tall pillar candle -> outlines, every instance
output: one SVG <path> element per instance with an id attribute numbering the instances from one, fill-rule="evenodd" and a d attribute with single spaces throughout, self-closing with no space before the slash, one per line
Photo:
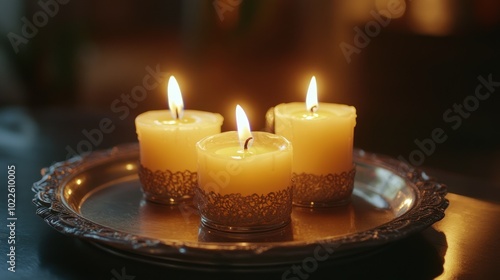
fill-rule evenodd
<path id="1" fill-rule="evenodd" d="M 349 200 L 352 191 L 355 170 L 353 166 L 353 146 L 354 128 L 356 124 L 356 109 L 352 106 L 330 103 L 317 103 L 316 79 L 313 77 L 308 91 L 306 103 L 300 102 L 288 103 L 277 105 L 274 109 L 274 125 L 275 133 L 285 137 L 292 142 L 294 149 L 293 169 L 294 187 L 294 203 L 298 205 L 315 207 L 316 206 L 328 206 L 343 203 Z"/>
<path id="2" fill-rule="evenodd" d="M 197 184 L 197 166 L 196 143 L 204 137 L 220 133 L 223 120 L 221 115 L 214 113 L 192 110 L 183 110 L 182 98 L 175 78 L 171 77 L 169 81 L 169 104 L 170 110 L 158 110 L 145 112 L 137 117 L 135 121 L 140 150 L 140 167 L 139 174 L 145 196 L 148 200 L 160 203 L 171 204 L 190 198 L 194 195 L 194 188 Z"/>

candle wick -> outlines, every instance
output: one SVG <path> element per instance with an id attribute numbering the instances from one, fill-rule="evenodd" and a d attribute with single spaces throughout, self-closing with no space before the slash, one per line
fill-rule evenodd
<path id="1" fill-rule="evenodd" d="M 253 139 L 253 137 L 248 137 L 250 138 L 247 138 L 244 144 L 244 150 L 247 150 L 248 149 L 248 145 L 249 141 Z"/>
<path id="2" fill-rule="evenodd" d="M 310 110 L 311 113 L 315 113 L 316 109 L 317 111 L 318 106 L 316 105 L 315 105 L 311 107 Z"/>
<path id="3" fill-rule="evenodd" d="M 176 115 L 176 119 L 179 119 L 179 108 L 177 108 L 175 109 Z"/>

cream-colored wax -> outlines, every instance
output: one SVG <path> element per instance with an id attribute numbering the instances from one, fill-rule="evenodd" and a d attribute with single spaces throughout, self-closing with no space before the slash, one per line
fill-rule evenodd
<path id="1" fill-rule="evenodd" d="M 169 110 L 157 110 L 146 112 L 138 116 L 135 121 L 138 137 L 140 149 L 140 161 L 143 166 L 153 171 L 158 170 L 164 171 L 169 170 L 173 172 L 188 170 L 192 172 L 196 171 L 197 164 L 196 143 L 203 138 L 215 134 L 220 133 L 223 120 L 220 114 L 191 110 L 185 110 L 182 119 L 174 119 Z"/>
<path id="2" fill-rule="evenodd" d="M 238 193 L 244 196 L 255 194 L 266 195 L 271 192 L 283 190 L 291 186 L 292 145 L 284 137 L 264 132 L 252 132 L 254 138 L 252 146 L 245 150 L 241 147 L 236 130 L 212 136 L 202 140 L 197 144 L 198 156 L 198 182 L 200 187 L 207 192 L 213 191 L 223 195 L 227 194 Z"/>
<path id="3" fill-rule="evenodd" d="M 319 103 L 318 110 L 314 113 L 307 111 L 305 103 L 301 102 L 288 103 L 281 104 L 275 107 L 275 134 L 286 137 L 294 146 L 293 173 L 306 173 L 319 175 L 333 173 L 339 173 L 348 171 L 352 169 L 352 161 L 354 128 L 356 124 L 356 109 L 352 106 L 329 103 Z"/>

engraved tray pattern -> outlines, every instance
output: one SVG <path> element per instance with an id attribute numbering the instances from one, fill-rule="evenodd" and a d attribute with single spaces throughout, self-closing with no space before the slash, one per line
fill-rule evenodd
<path id="1" fill-rule="evenodd" d="M 91 241 L 102 248 L 131 258 L 168 266 L 172 263 L 183 264 L 195 263 L 212 266 L 224 265 L 234 267 L 258 267 L 297 262 L 312 254 L 315 247 L 321 244 L 328 244 L 336 250 L 331 258 L 356 255 L 423 230 L 442 218 L 449 202 L 445 197 L 447 192 L 446 186 L 429 177 L 423 172 L 393 158 L 366 152 L 362 150 L 354 150 L 354 160 L 357 166 L 356 180 L 359 184 L 355 186 L 354 195 L 370 200 L 369 189 L 374 194 L 380 194 L 374 198 L 387 197 L 387 201 L 381 202 L 394 213 L 394 218 L 370 228 L 338 235 L 314 237 L 314 233 L 301 240 L 261 241 L 239 242 L 235 241 L 219 242 L 187 241 L 182 239 L 170 240 L 148 237 L 124 230 L 117 230 L 103 223 L 97 223 L 87 218 L 78 211 L 83 199 L 74 199 L 75 194 L 69 196 L 67 185 L 74 181 L 76 175 L 85 172 L 90 175 L 98 169 L 103 174 L 113 174 L 114 169 L 107 170 L 103 168 L 110 160 L 117 161 L 134 159 L 137 163 L 139 155 L 138 145 L 134 143 L 121 145 L 108 150 L 97 151 L 83 157 L 75 157 L 43 169 L 41 181 L 34 183 L 32 190 L 36 193 L 32 201 L 36 206 L 36 213 L 52 227 L 61 233 Z M 391 191 L 391 185 L 404 184 L 398 191 Z M 367 182 L 373 184 L 375 188 L 365 186 Z M 89 193 L 83 193 L 80 197 L 88 197 Z M 376 198 L 373 203 L 381 204 Z M 306 211 L 302 208 L 296 212 Z M 79 192 L 74 186 L 73 191 Z"/>

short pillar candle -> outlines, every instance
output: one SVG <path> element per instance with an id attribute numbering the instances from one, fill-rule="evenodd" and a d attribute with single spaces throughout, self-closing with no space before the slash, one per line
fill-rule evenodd
<path id="1" fill-rule="evenodd" d="M 200 212 L 202 223 L 206 226 L 222 231 L 237 232 L 249 232 L 264 231 L 282 227 L 289 223 L 290 219 L 292 203 L 292 184 L 291 180 L 292 164 L 292 146 L 288 140 L 283 137 L 274 134 L 263 132 L 251 132 L 243 110 L 238 105 L 237 109 L 244 117 L 242 121 L 238 116 L 238 132 L 234 131 L 226 132 L 208 137 L 202 140 L 197 144 L 198 158 L 198 178 L 199 186 L 196 193 L 195 201 Z"/>

